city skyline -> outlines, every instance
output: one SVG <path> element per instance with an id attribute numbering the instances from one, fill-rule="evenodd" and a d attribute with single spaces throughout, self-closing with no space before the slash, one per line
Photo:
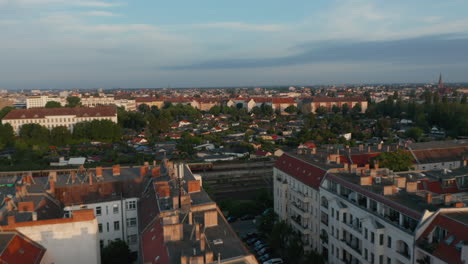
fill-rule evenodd
<path id="1" fill-rule="evenodd" d="M 301 85 L 355 83 L 407 83 L 436 82 L 441 71 L 445 82 L 467 82 L 465 69 L 468 65 L 468 21 L 463 13 L 468 4 L 455 0 L 441 3 L 433 1 L 394 2 L 356 0 L 346 1 L 317 1 L 313 3 L 298 1 L 294 4 L 268 1 L 220 3 L 212 1 L 201 3 L 186 3 L 181 7 L 174 3 L 129 2 L 123 1 L 0 0 L 0 27 L 2 44 L 0 70 L 0 89 L 97 88 L 205 87 Z"/>

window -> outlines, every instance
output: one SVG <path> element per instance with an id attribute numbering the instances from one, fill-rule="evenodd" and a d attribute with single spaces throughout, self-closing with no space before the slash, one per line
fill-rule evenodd
<path id="1" fill-rule="evenodd" d="M 100 207 L 96 207 L 95 209 L 97 217 L 98 216 L 100 216 L 102 212 L 102 208 Z"/>
<path id="2" fill-rule="evenodd" d="M 114 221 L 114 231 L 119 231 L 120 229 L 120 222 L 118 221 Z"/>
<path id="3" fill-rule="evenodd" d="M 389 235 L 387 238 L 387 247 L 390 248 L 392 247 L 392 239 Z"/>
<path id="4" fill-rule="evenodd" d="M 375 262 L 374 257 L 374 253 L 371 253 L 371 257 L 370 261 L 372 264 L 375 263 L 374 260 Z"/>
<path id="5" fill-rule="evenodd" d="M 375 237 L 375 236 L 374 232 L 371 232 L 371 236 L 370 240 L 371 238 L 371 243 L 374 243 Z"/>
<path id="6" fill-rule="evenodd" d="M 137 242 L 137 235 L 128 235 L 127 240 L 129 245 L 130 244 L 136 244 Z"/>
<path id="7" fill-rule="evenodd" d="M 126 204 L 126 209 L 129 210 L 135 210 L 136 208 L 136 201 L 127 201 Z"/>
<path id="8" fill-rule="evenodd" d="M 98 229 L 99 233 L 102 233 L 103 231 L 103 227 L 101 223 L 98 224 Z"/>
<path id="9" fill-rule="evenodd" d="M 389 257 L 387 257 L 387 264 L 391 264 L 391 258 Z"/>
<path id="10" fill-rule="evenodd" d="M 385 264 L 383 263 L 384 259 L 384 256 L 383 255 L 379 255 L 379 264 Z"/>
<path id="11" fill-rule="evenodd" d="M 379 237 L 379 245 L 384 245 L 384 234 L 380 234 Z"/>
<path id="12" fill-rule="evenodd" d="M 128 227 L 132 227 L 136 226 L 136 218 L 128 218 L 127 221 L 127 225 Z"/>
<path id="13" fill-rule="evenodd" d="M 368 251 L 367 247 L 364 251 L 364 257 L 367 261 L 368 257 Z"/>
<path id="14" fill-rule="evenodd" d="M 336 214 L 336 220 L 339 221 L 339 211 L 337 211 Z"/>
<path id="15" fill-rule="evenodd" d="M 103 248 L 104 246 L 104 241 L 102 240 L 100 240 L 100 248 Z"/>
<path id="16" fill-rule="evenodd" d="M 110 230 L 109 222 L 106 223 L 107 228 L 107 232 L 111 231 Z"/>
<path id="17" fill-rule="evenodd" d="M 118 214 L 119 212 L 119 208 L 117 204 L 114 204 L 113 207 L 113 212 L 114 214 Z"/>
<path id="18" fill-rule="evenodd" d="M 331 209 L 331 213 L 332 219 L 334 216 L 334 211 L 335 213 L 334 208 Z"/>
<path id="19" fill-rule="evenodd" d="M 367 241 L 368 237 L 368 230 L 366 227 L 364 230 L 364 237 Z"/>

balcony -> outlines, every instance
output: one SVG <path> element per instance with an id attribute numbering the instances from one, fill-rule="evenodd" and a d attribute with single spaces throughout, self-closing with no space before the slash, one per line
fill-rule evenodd
<path id="1" fill-rule="evenodd" d="M 355 252 L 360 255 L 362 254 L 362 250 L 359 246 L 359 244 L 357 240 L 354 240 L 354 241 L 342 239 L 341 241 L 345 244 L 351 249 Z"/>
<path id="2" fill-rule="evenodd" d="M 312 198 L 308 196 L 307 196 L 298 190 L 292 189 L 291 188 L 293 194 L 294 193 L 302 202 L 307 203 L 311 202 L 312 200 Z"/>
<path id="3" fill-rule="evenodd" d="M 301 222 L 300 218 L 294 217 L 294 216 L 290 218 L 291 220 L 291 224 L 293 227 L 295 229 L 301 233 L 302 234 L 307 234 L 311 232 L 311 231 L 307 225 L 303 226 Z"/>
<path id="4" fill-rule="evenodd" d="M 358 227 L 360 226 L 357 224 L 353 224 L 346 222 L 345 225 L 349 227 L 353 230 L 359 233 L 360 234 L 362 234 L 362 227 Z"/>
<path id="5" fill-rule="evenodd" d="M 409 251 L 405 250 L 403 251 L 397 250 L 397 253 L 403 256 L 407 259 L 411 259 L 411 255 L 410 257 Z"/>
<path id="6" fill-rule="evenodd" d="M 307 216 L 308 212 L 302 208 L 296 203 L 295 202 L 291 202 L 291 209 L 292 207 L 294 211 L 299 215 L 304 218 L 305 217 Z"/>

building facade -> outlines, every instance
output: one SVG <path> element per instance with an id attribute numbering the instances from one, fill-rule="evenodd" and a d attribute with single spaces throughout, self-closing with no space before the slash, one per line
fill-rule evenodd
<path id="1" fill-rule="evenodd" d="M 27 109 L 34 108 L 40 108 L 45 107 L 47 103 L 52 101 L 60 103 L 63 107 L 66 103 L 66 102 L 65 98 L 54 97 L 44 96 L 31 96 L 27 98 L 26 99 L 26 107 Z"/>
<path id="2" fill-rule="evenodd" d="M 95 120 L 109 120 L 117 124 L 117 112 L 115 107 L 108 106 L 106 107 L 84 108 L 85 107 L 67 108 L 44 108 L 22 109 L 15 109 L 8 113 L 2 120 L 2 124 L 9 123 L 17 134 L 23 124 L 38 124 L 46 127 L 50 129 L 60 126 L 64 126 L 71 130 L 73 130 L 74 125 L 80 122 L 87 122 Z"/>
<path id="3" fill-rule="evenodd" d="M 126 241 L 131 251 L 138 251 L 138 198 L 123 198 L 118 200 L 94 203 L 89 203 L 81 205 L 67 206 L 64 209 L 66 215 L 70 215 L 72 211 L 84 208 L 94 210 L 95 215 L 97 220 L 99 241 L 100 247 L 108 246 L 112 241 L 119 240 Z"/>

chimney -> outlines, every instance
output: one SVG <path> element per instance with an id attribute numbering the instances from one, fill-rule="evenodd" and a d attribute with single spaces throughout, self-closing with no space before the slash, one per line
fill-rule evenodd
<path id="1" fill-rule="evenodd" d="M 379 164 L 377 160 L 374 164 L 374 168 L 376 169 L 379 169 Z"/>
<path id="2" fill-rule="evenodd" d="M 8 216 L 7 221 L 9 226 L 11 225 L 15 225 L 16 222 L 15 217 L 16 216 Z"/>
<path id="3" fill-rule="evenodd" d="M 49 193 L 53 195 L 55 194 L 55 181 L 51 180 L 49 180 L 49 186 L 50 184 Z"/>
<path id="4" fill-rule="evenodd" d="M 364 150 L 364 146 L 365 145 L 361 144 L 359 146 L 359 151 L 362 152 Z"/>
<path id="5" fill-rule="evenodd" d="M 316 147 L 315 147 L 313 148 L 312 148 L 311 152 L 313 153 L 311 154 L 316 154 Z"/>
<path id="6" fill-rule="evenodd" d="M 198 224 L 195 224 L 195 238 L 197 241 L 200 240 L 200 226 L 202 225 Z"/>
<path id="7" fill-rule="evenodd" d="M 120 165 L 113 165 L 112 170 L 113 176 L 120 176 Z"/>
<path id="8" fill-rule="evenodd" d="M 146 175 L 147 171 L 147 167 L 146 166 L 142 166 L 141 168 L 140 166 L 140 177 L 144 177 Z"/>
<path id="9" fill-rule="evenodd" d="M 382 144 L 380 144 L 382 143 L 378 144 L 378 150 L 382 150 Z"/>
<path id="10" fill-rule="evenodd" d="M 427 204 L 431 204 L 432 202 L 432 193 L 428 192 L 426 194 L 426 202 Z"/>
<path id="11" fill-rule="evenodd" d="M 32 221 L 37 221 L 37 212 L 33 211 L 35 212 L 32 212 Z"/>
<path id="12" fill-rule="evenodd" d="M 213 252 L 209 252 L 211 251 L 205 253 L 205 263 L 213 263 L 213 257 L 214 259 Z"/>
<path id="13" fill-rule="evenodd" d="M 384 195 L 392 195 L 396 193 L 396 186 L 394 185 L 386 185 L 388 186 L 384 186 Z"/>
<path id="14" fill-rule="evenodd" d="M 410 193 L 415 192 L 417 191 L 417 187 L 418 183 L 416 182 L 407 182 L 406 185 L 406 191 Z"/>
<path id="15" fill-rule="evenodd" d="M 158 177 L 160 177 L 160 167 L 158 166 L 159 167 L 154 167 L 151 169 L 151 173 L 153 178 Z"/>
<path id="16" fill-rule="evenodd" d="M 89 171 L 88 174 L 89 181 L 89 185 L 93 185 L 93 176 L 91 171 Z M 96 167 L 96 176 L 97 178 L 97 174 L 98 170 Z M 102 176 L 102 167 L 101 169 L 101 178 Z"/>
<path id="17" fill-rule="evenodd" d="M 390 152 L 390 146 L 388 144 L 386 147 L 387 150 L 385 151 Z"/>
<path id="18" fill-rule="evenodd" d="M 101 167 L 96 167 L 96 171 L 95 174 L 96 172 L 96 177 L 102 177 L 103 175 L 103 168 Z"/>
<path id="19" fill-rule="evenodd" d="M 448 193 L 446 195 L 445 193 L 444 200 L 444 204 L 447 206 L 451 205 L 452 201 L 452 194 Z"/>
<path id="20" fill-rule="evenodd" d="M 204 252 L 205 250 L 205 235 L 203 232 L 200 236 L 200 248 L 201 252 Z"/>
<path id="21" fill-rule="evenodd" d="M 49 174 L 49 181 L 51 180 L 55 182 L 56 180 L 57 182 L 57 172 L 53 171 L 50 171 Z"/>
<path id="22" fill-rule="evenodd" d="M 371 147 L 369 145 L 368 147 L 368 153 L 372 152 L 371 151 Z"/>
<path id="23" fill-rule="evenodd" d="M 71 171 L 71 174 L 72 184 L 75 183 L 76 179 L 76 175 L 75 171 Z"/>
<path id="24" fill-rule="evenodd" d="M 188 224 L 191 225 L 193 224 L 193 216 L 191 210 L 188 214 Z"/>

